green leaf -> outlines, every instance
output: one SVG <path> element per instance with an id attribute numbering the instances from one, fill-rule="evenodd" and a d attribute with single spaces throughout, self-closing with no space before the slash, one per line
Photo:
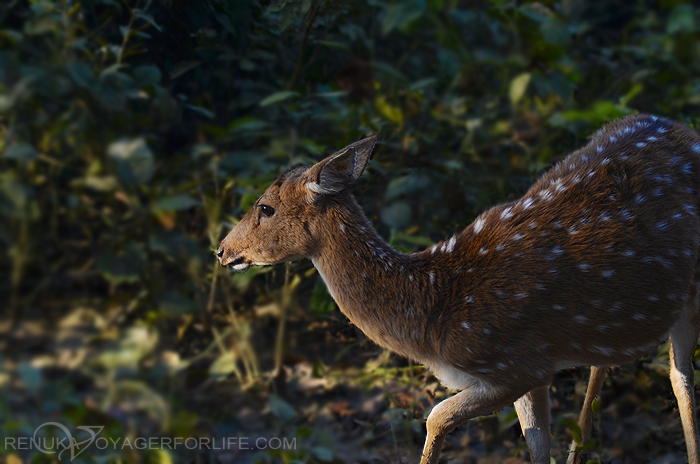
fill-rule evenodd
<path id="1" fill-rule="evenodd" d="M 29 36 L 45 34 L 51 32 L 58 32 L 61 28 L 60 22 L 52 16 L 47 15 L 43 16 L 39 16 L 31 18 L 24 24 L 24 33 Z"/>
<path id="2" fill-rule="evenodd" d="M 146 451 L 147 457 L 145 461 L 151 464 L 173 464 L 173 459 L 171 453 L 167 449 L 157 448 L 148 448 Z"/>
<path id="3" fill-rule="evenodd" d="M 31 393 L 36 394 L 43 384 L 43 376 L 41 370 L 34 366 L 25 362 L 17 364 L 16 370 L 25 388 Z"/>
<path id="4" fill-rule="evenodd" d="M 666 30 L 668 34 L 687 33 L 692 33 L 695 28 L 695 23 L 693 6 L 688 4 L 681 4 L 675 6 L 670 13 L 667 22 Z"/>
<path id="5" fill-rule="evenodd" d="M 632 113 L 634 110 L 606 101 L 597 101 L 591 107 L 581 110 L 572 110 L 555 113 L 549 120 L 549 124 L 556 127 L 569 127 L 572 122 L 581 122 L 590 125 L 600 125 L 606 122 Z"/>
<path id="6" fill-rule="evenodd" d="M 314 42 L 316 44 L 325 46 L 329 48 L 334 49 L 346 51 L 350 52 L 350 47 L 344 43 L 329 41 L 322 40 L 318 40 Z"/>
<path id="7" fill-rule="evenodd" d="M 209 377 L 213 380 L 223 380 L 231 374 L 233 373 L 237 373 L 239 370 L 236 364 L 237 362 L 237 358 L 236 354 L 233 350 L 229 350 L 220 355 L 212 364 L 209 369 Z"/>
<path id="8" fill-rule="evenodd" d="M 543 22 L 550 18 L 553 15 L 544 6 L 538 3 L 525 3 L 518 8 L 518 11 L 525 16 L 537 22 Z"/>
<path id="9" fill-rule="evenodd" d="M 141 10 L 137 9 L 134 10 L 134 15 L 136 18 L 143 19 L 154 27 L 159 31 L 161 31 L 162 30 L 160 26 L 156 23 L 154 19 L 151 15 L 146 13 Z"/>
<path id="10" fill-rule="evenodd" d="M 373 61 L 371 66 L 376 70 L 397 81 L 404 83 L 409 82 L 405 75 L 392 66 L 388 64 L 383 62 Z"/>
<path id="11" fill-rule="evenodd" d="M 201 61 L 184 61 L 177 64 L 171 68 L 169 74 L 170 78 L 174 80 L 183 75 L 189 71 L 201 65 Z"/>
<path id="12" fill-rule="evenodd" d="M 383 208 L 382 208 L 380 216 L 382 221 L 391 228 L 400 230 L 406 228 L 410 223 L 412 215 L 411 209 L 406 202 L 399 201 Z"/>
<path id="13" fill-rule="evenodd" d="M 382 96 L 378 96 L 375 100 L 375 107 L 383 117 L 390 121 L 399 126 L 403 125 L 404 119 L 403 113 L 400 107 L 390 104 L 386 98 Z"/>
<path id="14" fill-rule="evenodd" d="M 133 139 L 121 139 L 110 144 L 107 151 L 110 157 L 114 158 L 119 164 L 119 176 L 128 184 L 141 184 L 149 181 L 153 175 L 155 167 L 153 154 L 143 138 L 135 138 Z"/>
<path id="15" fill-rule="evenodd" d="M 568 429 L 569 429 L 576 444 L 580 445 L 582 441 L 581 436 L 581 429 L 578 423 L 574 419 L 565 417 L 561 419 L 560 423 Z"/>
<path id="16" fill-rule="evenodd" d="M 138 82 L 139 86 L 160 84 L 162 77 L 160 69 L 156 66 L 146 65 L 148 66 L 141 66 L 135 69 L 133 73 L 134 79 Z"/>
<path id="17" fill-rule="evenodd" d="M 97 258 L 96 263 L 97 270 L 101 272 L 104 278 L 115 284 L 136 282 L 148 263 L 148 256 L 142 244 L 131 241 L 126 244 L 123 252 L 117 256 L 114 250 L 109 249 L 104 252 Z"/>
<path id="18" fill-rule="evenodd" d="M 166 292 L 161 297 L 159 301 L 159 306 L 162 311 L 171 316 L 182 316 L 195 313 L 199 310 L 197 304 L 191 299 L 179 293 L 171 292 Z"/>
<path id="19" fill-rule="evenodd" d="M 18 142 L 20 143 L 13 144 L 6 147 L 3 153 L 6 158 L 19 160 L 22 161 L 30 161 L 38 159 L 38 154 L 35 148 L 31 145 L 25 142 Z"/>
<path id="20" fill-rule="evenodd" d="M 269 405 L 271 412 L 285 422 L 289 422 L 295 415 L 295 410 L 291 405 L 275 394 L 271 394 L 269 398 Z"/>
<path id="21" fill-rule="evenodd" d="M 335 309 L 335 305 L 322 278 L 318 277 L 315 282 L 310 301 L 310 306 L 313 319 L 314 318 L 319 318 L 330 313 Z"/>
<path id="22" fill-rule="evenodd" d="M 390 202 L 397 199 L 403 195 L 421 191 L 429 187 L 432 179 L 426 174 L 416 170 L 403 177 L 396 177 L 390 181 L 387 187 L 384 198 L 385 202 Z"/>
<path id="23" fill-rule="evenodd" d="M 80 87 L 87 88 L 91 88 L 95 80 L 95 76 L 90 67 L 86 63 L 78 62 L 70 62 L 67 67 L 69 73 L 75 84 Z"/>
<path id="24" fill-rule="evenodd" d="M 282 91 L 271 94 L 260 101 L 259 105 L 263 107 L 289 99 L 289 98 L 299 96 L 299 92 L 289 91 Z"/>
<path id="25" fill-rule="evenodd" d="M 30 200 L 34 195 L 33 189 L 24 183 L 16 179 L 8 178 L 0 180 L 0 213 L 19 219 L 28 219 L 30 207 Z"/>
<path id="26" fill-rule="evenodd" d="M 320 459 L 318 460 L 329 462 L 333 461 L 334 457 L 333 453 L 328 449 L 324 447 L 319 446 L 311 447 L 311 452 L 315 458 Z"/>
<path id="27" fill-rule="evenodd" d="M 157 333 L 141 326 L 133 326 L 126 329 L 122 334 L 118 341 L 112 343 L 99 355 L 98 360 L 104 366 L 109 369 L 125 368 L 136 369 L 140 361 L 156 347 L 158 341 L 158 337 Z M 145 391 L 150 391 L 146 385 L 138 382 L 130 386 L 139 390 L 143 390 L 139 386 L 145 387 Z"/>
<path id="28" fill-rule="evenodd" d="M 10 29 L 0 29 L 0 37 L 5 38 L 13 42 L 18 43 L 22 41 L 23 40 L 23 36 L 21 32 Z"/>
<path id="29" fill-rule="evenodd" d="M 254 117 L 244 117 L 235 120 L 229 124 L 228 129 L 231 132 L 238 132 L 258 130 L 268 127 L 268 123 L 264 121 L 258 119 Z"/>
<path id="30" fill-rule="evenodd" d="M 427 9 L 426 0 L 408 0 L 389 5 L 386 10 L 386 13 L 382 21 L 382 34 L 386 35 L 396 29 L 404 32 L 408 32 L 415 22 L 423 16 Z"/>
<path id="31" fill-rule="evenodd" d="M 184 105 L 185 107 L 195 111 L 209 118 L 209 119 L 213 119 L 215 118 L 215 114 L 211 111 L 205 108 L 199 106 L 191 105 Z"/>
<path id="32" fill-rule="evenodd" d="M 85 187 L 100 192 L 113 192 L 118 186 L 118 182 L 115 176 L 106 176 L 88 175 L 88 176 L 74 180 L 71 184 L 72 186 L 81 187 Z"/>
<path id="33" fill-rule="evenodd" d="M 152 203 L 150 210 L 153 212 L 186 210 L 194 206 L 200 206 L 202 202 L 189 195 L 185 194 L 176 194 L 167 197 L 161 198 Z"/>
<path id="34" fill-rule="evenodd" d="M 540 29 L 546 42 L 562 47 L 567 47 L 570 43 L 571 36 L 566 24 L 554 18 L 550 18 L 541 23 Z"/>
<path id="35" fill-rule="evenodd" d="M 216 153 L 216 149 L 214 146 L 207 144 L 199 143 L 194 145 L 191 152 L 193 158 L 197 158 L 205 156 L 212 155 Z"/>
<path id="36" fill-rule="evenodd" d="M 532 77 L 531 73 L 522 73 L 513 79 L 510 84 L 510 88 L 509 93 L 511 104 L 516 105 L 524 95 Z"/>

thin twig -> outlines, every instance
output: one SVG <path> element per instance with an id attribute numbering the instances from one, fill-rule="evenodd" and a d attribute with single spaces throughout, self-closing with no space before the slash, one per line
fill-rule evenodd
<path id="1" fill-rule="evenodd" d="M 319 4 L 314 4 L 310 9 L 307 15 L 300 44 L 300 49 L 295 69 L 289 82 L 288 90 L 295 88 L 299 79 L 304 62 L 304 52 L 310 31 L 314 21 L 320 9 Z"/>

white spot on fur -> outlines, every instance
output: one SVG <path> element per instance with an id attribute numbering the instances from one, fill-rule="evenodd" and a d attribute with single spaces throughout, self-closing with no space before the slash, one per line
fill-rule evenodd
<path id="1" fill-rule="evenodd" d="M 552 193 L 548 190 L 542 190 L 544 191 L 540 191 L 539 194 L 542 198 L 543 200 L 548 201 L 552 199 L 553 197 Z"/>
<path id="2" fill-rule="evenodd" d="M 345 226 L 341 221 L 339 224 L 339 228 L 340 232 L 344 234 L 345 232 Z"/>
<path id="3" fill-rule="evenodd" d="M 480 255 L 486 255 L 489 251 L 490 250 L 483 247 L 481 247 L 478 253 Z"/>
<path id="4" fill-rule="evenodd" d="M 469 304 L 473 303 L 475 300 L 475 299 L 472 295 L 465 297 L 465 302 Z"/>
<path id="5" fill-rule="evenodd" d="M 582 324 L 586 323 L 588 319 L 584 316 L 582 315 L 578 315 L 574 317 L 574 320 Z"/>
<path id="6" fill-rule="evenodd" d="M 433 284 L 435 283 L 435 276 L 434 272 L 431 271 L 429 274 L 430 283 Z"/>
<path id="7" fill-rule="evenodd" d="M 615 274 L 615 270 L 604 270 L 601 274 L 602 276 L 607 278 L 611 277 Z"/>
<path id="8" fill-rule="evenodd" d="M 485 219 L 483 218 L 479 218 L 474 224 L 474 230 L 475 234 L 478 234 L 483 228 L 485 224 Z"/>
<path id="9" fill-rule="evenodd" d="M 455 236 L 454 236 L 450 238 L 451 239 L 447 242 L 446 251 L 447 253 L 451 253 L 454 249 L 457 240 Z"/>
<path id="10" fill-rule="evenodd" d="M 472 330 L 472 326 L 468 322 L 464 321 L 466 322 L 462 322 L 462 326 L 467 330 Z"/>
<path id="11" fill-rule="evenodd" d="M 523 200 L 522 204 L 522 208 L 525 210 L 529 209 L 532 206 L 533 202 L 532 198 L 527 198 Z"/>
<path id="12" fill-rule="evenodd" d="M 506 207 L 501 214 L 501 219 L 508 219 L 512 217 L 513 215 L 512 211 L 512 207 Z"/>
<path id="13" fill-rule="evenodd" d="M 586 263 L 579 263 L 578 266 L 582 271 L 586 272 L 590 269 L 590 265 Z"/>
<path id="14" fill-rule="evenodd" d="M 512 238 L 513 241 L 519 241 L 525 237 L 526 236 L 522 233 L 518 232 Z"/>

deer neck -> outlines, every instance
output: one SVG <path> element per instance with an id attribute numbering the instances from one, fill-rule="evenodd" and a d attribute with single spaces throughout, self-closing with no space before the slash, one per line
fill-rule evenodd
<path id="1" fill-rule="evenodd" d="M 403 254 L 393 249 L 378 235 L 354 201 L 352 207 L 339 207 L 332 216 L 332 230 L 325 230 L 318 251 L 311 259 L 342 312 L 373 341 L 402 355 L 420 360 L 429 349 L 430 339 L 428 335 L 429 315 L 436 306 L 439 295 L 436 272 L 423 254 Z"/>

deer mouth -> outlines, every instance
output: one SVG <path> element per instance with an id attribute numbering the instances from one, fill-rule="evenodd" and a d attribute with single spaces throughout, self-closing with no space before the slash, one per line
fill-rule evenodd
<path id="1" fill-rule="evenodd" d="M 241 256 L 239 256 L 228 264 L 227 266 L 230 270 L 231 269 L 238 271 L 241 271 L 246 270 L 249 266 L 250 268 L 251 263 Z"/>
<path id="2" fill-rule="evenodd" d="M 236 253 L 229 253 L 225 248 L 221 247 L 215 252 L 217 256 L 221 265 L 237 271 L 242 271 L 246 269 L 251 265 L 250 261 L 243 257 L 243 256 Z"/>

